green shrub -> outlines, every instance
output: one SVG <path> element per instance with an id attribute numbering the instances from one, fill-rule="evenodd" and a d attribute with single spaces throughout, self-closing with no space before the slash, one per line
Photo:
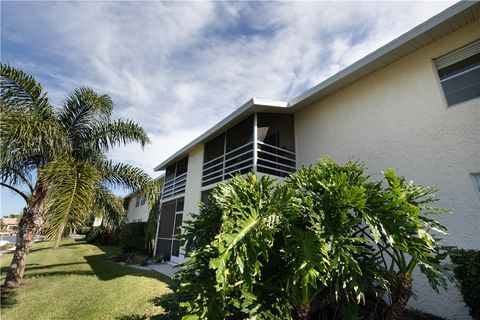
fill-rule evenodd
<path id="1" fill-rule="evenodd" d="M 386 311 L 388 319 L 400 319 L 411 292 L 412 272 L 416 265 L 426 274 L 433 288 L 445 287 L 447 279 L 440 263 L 444 255 L 438 242 L 429 232 L 433 228 L 439 232 L 446 229 L 428 216 L 446 211 L 429 206 L 435 200 L 432 189 L 410 183 L 387 168 L 383 181 L 372 181 L 365 173 L 365 168 L 358 163 L 348 162 L 342 167 L 329 159 L 324 159 L 315 166 L 301 169 L 280 185 L 268 177 L 257 178 L 254 174 L 237 176 L 214 189 L 208 202 L 201 206 L 199 215 L 186 224 L 184 238 L 190 258 L 179 275 L 181 283 L 179 293 L 184 319 L 248 319 L 292 319 L 308 319 L 318 313 L 339 308 L 343 318 L 358 318 L 367 302 L 367 296 L 374 305 L 379 305 L 385 294 L 390 294 L 393 302 Z M 393 257 L 393 263 L 388 263 L 386 256 Z"/>
<path id="2" fill-rule="evenodd" d="M 86 235 L 91 229 L 91 227 L 82 227 L 76 232 L 81 235 Z"/>
<path id="3" fill-rule="evenodd" d="M 86 233 L 85 238 L 86 242 L 89 243 L 99 245 L 117 245 L 118 243 L 118 232 L 113 232 L 104 226 L 97 226 L 93 227 Z"/>
<path id="4" fill-rule="evenodd" d="M 93 244 L 97 243 L 100 239 L 100 238 L 106 230 L 107 229 L 103 226 L 94 226 L 96 227 L 92 227 L 86 234 L 86 235 L 85 239 L 87 243 Z"/>
<path id="5" fill-rule="evenodd" d="M 480 251 L 475 250 L 455 249 L 451 254 L 452 261 L 456 264 L 454 271 L 455 276 L 458 281 L 459 287 L 465 302 L 469 308 L 470 314 L 474 319 L 480 319 Z"/>
<path id="6" fill-rule="evenodd" d="M 145 241 L 145 236 L 146 222 L 135 222 L 133 223 L 129 223 L 124 225 L 121 230 L 119 236 L 119 242 L 122 252 L 129 252 L 148 253 L 147 247 Z"/>
<path id="7" fill-rule="evenodd" d="M 149 256 L 145 254 L 134 253 L 129 261 L 127 261 L 127 263 L 136 265 L 147 266 L 148 264 Z"/>

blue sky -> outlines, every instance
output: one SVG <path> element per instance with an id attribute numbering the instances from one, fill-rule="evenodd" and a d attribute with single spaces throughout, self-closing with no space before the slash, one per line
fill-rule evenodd
<path id="1" fill-rule="evenodd" d="M 35 76 L 43 85 L 55 105 L 60 105 L 66 93 L 81 86 L 89 86 L 102 93 L 111 94 L 116 106 L 115 117 L 132 119 L 140 123 L 149 133 L 152 143 L 143 150 L 137 146 L 122 147 L 111 152 L 112 159 L 141 167 L 156 176 L 152 168 L 252 97 L 276 100 L 289 100 L 446 8 L 455 2 L 180 2 L 13 2 L 1 1 L 1 60 L 12 64 Z M 23 206 L 22 199 L 2 188 L 0 214 L 18 213 Z"/>

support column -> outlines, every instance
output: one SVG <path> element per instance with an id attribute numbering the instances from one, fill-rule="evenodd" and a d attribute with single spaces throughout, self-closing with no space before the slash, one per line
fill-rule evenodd
<path id="1" fill-rule="evenodd" d="M 257 118 L 258 114 L 256 113 L 254 113 L 253 120 L 253 169 L 254 173 L 257 173 L 258 149 L 258 141 Z"/>

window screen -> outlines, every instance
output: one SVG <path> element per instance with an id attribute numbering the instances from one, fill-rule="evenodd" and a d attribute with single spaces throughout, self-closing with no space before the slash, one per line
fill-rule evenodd
<path id="1" fill-rule="evenodd" d="M 462 48 L 456 50 L 435 60 L 442 88 L 448 104 L 450 106 L 475 98 L 480 97 L 480 40 L 478 40 Z"/>

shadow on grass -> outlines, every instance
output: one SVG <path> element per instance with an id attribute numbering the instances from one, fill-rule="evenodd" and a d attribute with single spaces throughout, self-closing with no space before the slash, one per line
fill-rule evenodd
<path id="1" fill-rule="evenodd" d="M 9 308 L 10 308 L 16 304 L 17 302 L 16 296 L 16 292 L 14 291 L 1 291 L 0 295 L 1 295 L 0 311 L 1 310 Z"/>
<path id="2" fill-rule="evenodd" d="M 61 249 L 68 247 L 77 246 L 82 244 L 86 242 L 85 241 L 80 239 L 75 239 L 75 242 L 73 243 L 62 244 L 62 245 L 55 249 L 51 249 L 53 248 L 51 246 L 47 246 L 38 248 L 34 248 L 30 249 L 30 253 L 43 251 L 47 250 L 51 250 L 53 251 Z"/>
<path id="3" fill-rule="evenodd" d="M 84 257 L 91 268 L 93 272 L 99 280 L 106 281 L 112 280 L 121 277 L 125 276 L 129 276 L 148 277 L 157 279 L 164 282 L 168 284 L 171 280 L 167 277 L 161 274 L 154 271 L 148 270 L 143 270 L 134 268 L 127 265 L 121 265 L 108 259 L 112 257 L 112 254 L 108 253 L 103 254 L 84 256 Z M 100 247 L 101 249 L 105 248 Z"/>
<path id="4" fill-rule="evenodd" d="M 155 298 L 150 300 L 153 305 L 157 307 L 162 307 L 165 311 L 164 313 L 155 315 L 145 315 L 135 314 L 122 316 L 114 318 L 117 320 L 142 320 L 146 319 L 157 320 L 173 320 L 182 319 L 183 313 L 179 311 L 179 301 L 177 295 L 174 293 L 168 293 Z M 170 289 L 175 285 L 171 284 Z"/>

